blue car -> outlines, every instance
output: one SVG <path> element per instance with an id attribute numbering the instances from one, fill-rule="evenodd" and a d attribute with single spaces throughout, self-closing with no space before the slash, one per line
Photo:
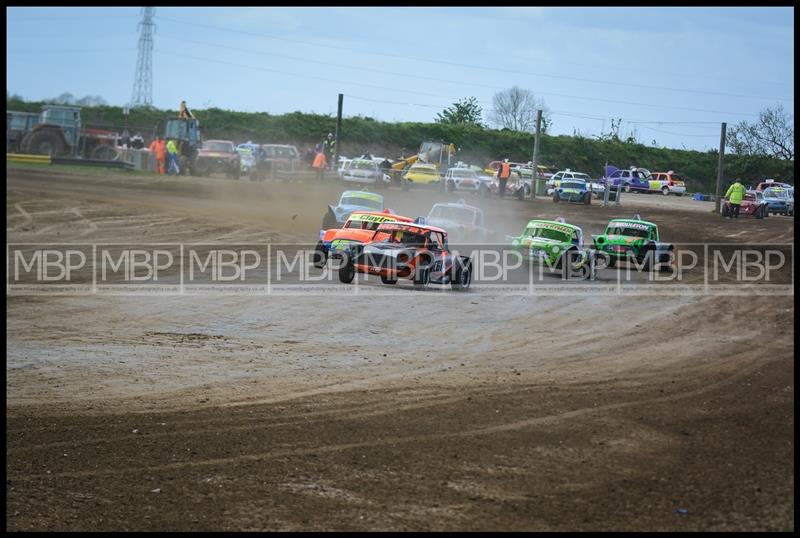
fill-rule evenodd
<path id="1" fill-rule="evenodd" d="M 355 211 L 372 211 L 379 212 L 385 210 L 384 199 L 382 195 L 366 191 L 344 191 L 341 196 L 338 205 L 334 206 L 328 206 L 328 211 L 323 219 L 322 226 L 323 230 L 342 227 L 350 215 Z"/>
<path id="2" fill-rule="evenodd" d="M 591 193 L 585 180 L 573 179 L 561 181 L 558 187 L 553 190 L 553 201 L 556 203 L 564 201 L 582 203 L 587 205 L 591 204 Z"/>
<path id="3" fill-rule="evenodd" d="M 604 176 L 599 182 L 605 185 L 610 186 L 621 187 L 625 193 L 634 192 L 649 192 L 651 188 L 650 182 L 651 178 L 651 174 L 649 170 L 642 168 L 632 167 L 628 170 L 620 169 L 610 165 L 604 166 Z"/>
<path id="4" fill-rule="evenodd" d="M 791 197 L 787 189 L 778 187 L 768 187 L 763 192 L 763 199 L 767 206 L 770 214 L 780 214 L 788 216 L 793 216 L 794 208 L 793 194 Z"/>

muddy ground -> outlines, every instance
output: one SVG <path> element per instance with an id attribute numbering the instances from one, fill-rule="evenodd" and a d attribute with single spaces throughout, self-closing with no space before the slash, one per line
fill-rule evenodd
<path id="1" fill-rule="evenodd" d="M 7 530 L 786 530 L 794 528 L 794 294 L 672 295 L 509 295 L 484 289 L 461 294 L 417 292 L 403 287 L 386 296 L 370 293 L 326 298 L 319 295 L 115 296 L 104 295 L 38 296 L 7 294 Z M 81 175 L 7 168 L 7 242 L 316 242 L 323 211 L 343 190 L 337 185 L 236 182 L 232 180 Z M 600 233 L 607 219 L 637 213 L 660 224 L 663 239 L 675 242 L 732 242 L 794 243 L 793 218 L 723 220 L 711 212 L 714 204 L 658 195 L 631 195 L 618 207 L 555 205 L 548 199 L 525 203 L 391 189 L 385 193 L 389 207 L 411 216 L 425 214 L 433 201 L 463 197 L 486 210 L 488 224 L 502 234 L 518 234 L 529 218 L 562 215 L 589 234 Z"/>

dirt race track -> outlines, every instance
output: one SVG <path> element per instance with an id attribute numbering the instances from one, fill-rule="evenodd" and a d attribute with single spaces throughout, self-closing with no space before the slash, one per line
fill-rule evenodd
<path id="1" fill-rule="evenodd" d="M 507 296 L 489 291 L 431 293 L 402 288 L 389 295 L 318 296 L 7 296 L 7 530 L 788 530 L 794 528 L 794 294 L 775 296 Z M 323 211 L 342 192 L 339 185 L 253 183 L 219 179 L 129 177 L 55 173 L 7 168 L 7 242 L 316 242 Z M 609 218 L 637 213 L 660 224 L 663 239 L 674 242 L 735 241 L 794 243 L 793 217 L 726 221 L 711 212 L 713 204 L 659 196 L 629 195 L 621 208 L 561 204 L 556 214 L 550 199 L 527 202 L 474 199 L 500 234 L 518 234 L 529 218 L 562 215 L 589 233 L 599 233 Z M 387 190 L 387 205 L 410 217 L 426 213 L 432 201 L 455 196 Z"/>

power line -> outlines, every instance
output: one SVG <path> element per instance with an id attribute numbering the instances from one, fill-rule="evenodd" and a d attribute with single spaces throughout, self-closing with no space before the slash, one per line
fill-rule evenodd
<path id="1" fill-rule="evenodd" d="M 283 74 L 303 78 L 315 79 L 339 84 L 354 85 L 403 93 L 411 93 L 433 97 L 458 100 L 462 97 L 449 96 L 438 94 L 393 88 L 382 86 L 331 79 L 310 75 L 277 70 L 240 64 L 218 60 L 203 58 L 158 50 L 159 54 L 165 54 L 184 57 L 201 61 L 225 64 L 247 69 Z M 643 103 L 593 97 L 587 97 L 549 92 L 537 92 L 541 95 L 550 95 L 568 98 L 612 103 L 663 109 L 670 109 L 743 116 L 758 116 L 758 114 L 714 110 Z M 480 104 L 487 106 L 485 102 Z"/>
<path id="2" fill-rule="evenodd" d="M 683 88 L 672 88 L 663 86 L 638 84 L 629 82 L 623 83 L 552 74 L 538 73 L 454 62 L 371 51 L 301 40 L 278 37 L 273 35 L 234 29 L 217 26 L 179 20 L 159 15 L 158 19 L 189 25 L 248 35 L 330 49 L 344 50 L 361 54 L 381 56 L 468 68 L 526 75 L 529 76 L 562 79 L 618 86 L 635 87 L 646 89 L 725 96 L 752 99 L 778 101 L 793 101 L 793 98 L 780 98 L 698 90 Z"/>
<path id="3" fill-rule="evenodd" d="M 245 69 L 262 71 L 266 72 L 282 74 L 297 77 L 323 81 L 352 86 L 367 87 L 402 93 L 411 93 L 433 97 L 439 97 L 447 99 L 458 99 L 457 97 L 447 96 L 409 90 L 405 90 L 351 81 L 345 81 L 310 75 L 290 72 L 229 62 L 164 51 L 156 48 L 157 53 L 201 61 L 233 66 Z"/>
<path id="4" fill-rule="evenodd" d="M 99 49 L 95 48 L 89 49 L 64 49 L 60 48 L 51 50 L 7 50 L 7 54 L 59 54 L 66 53 L 70 54 L 79 53 L 91 53 L 128 52 L 135 51 L 135 48 L 127 47 L 129 48 L 109 48 Z"/>
<path id="5" fill-rule="evenodd" d="M 704 138 L 719 138 L 719 133 L 713 134 L 705 134 L 707 135 L 697 134 L 677 133 L 666 131 L 661 130 L 650 127 L 646 125 L 640 125 L 644 128 L 653 131 L 661 133 L 666 134 L 677 136 L 687 137 Z"/>

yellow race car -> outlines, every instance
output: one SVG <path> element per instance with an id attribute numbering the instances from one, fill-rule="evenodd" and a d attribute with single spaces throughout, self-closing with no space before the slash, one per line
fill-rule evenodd
<path id="1" fill-rule="evenodd" d="M 441 178 L 435 165 L 423 163 L 414 163 L 402 177 L 403 181 L 403 186 L 407 188 L 410 184 L 417 185 L 426 185 L 441 184 Z"/>

